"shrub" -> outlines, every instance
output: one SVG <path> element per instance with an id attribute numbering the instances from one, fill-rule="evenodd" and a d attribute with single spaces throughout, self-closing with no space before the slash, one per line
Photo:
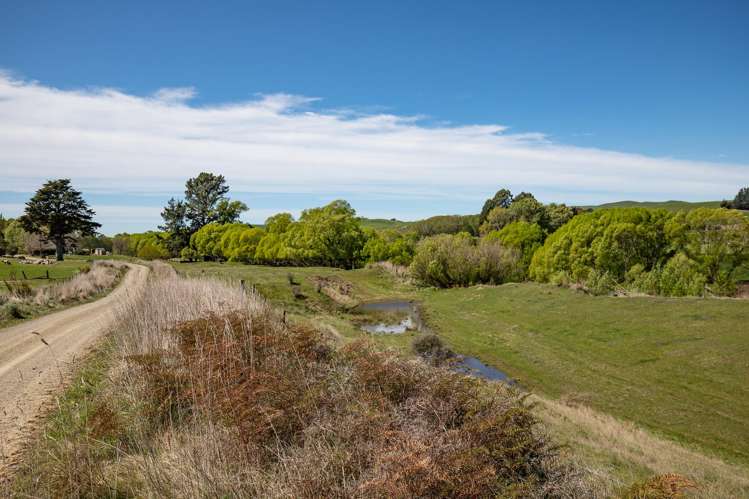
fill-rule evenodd
<path id="1" fill-rule="evenodd" d="M 136 256 L 139 258 L 146 260 L 164 259 L 169 257 L 169 253 L 166 249 L 151 242 L 147 242 L 138 249 Z"/>
<path id="2" fill-rule="evenodd" d="M 402 234 L 392 230 L 385 231 L 373 231 L 367 234 L 368 239 L 363 248 L 362 252 L 368 263 L 374 263 L 387 261 L 395 265 L 407 266 L 411 263 L 415 249 L 416 241 L 413 234 Z"/>
<path id="3" fill-rule="evenodd" d="M 527 271 L 534 253 L 542 245 L 545 238 L 545 234 L 542 228 L 538 224 L 521 221 L 517 221 L 504 226 L 501 230 L 497 231 L 491 232 L 485 236 L 485 240 L 496 240 L 501 242 L 504 246 L 518 249 L 522 253 L 523 268 L 524 273 Z"/>
<path id="4" fill-rule="evenodd" d="M 412 348 L 413 352 L 428 361 L 435 364 L 439 364 L 454 356 L 453 352 L 448 348 L 444 344 L 438 335 L 431 333 L 427 333 L 416 337 L 412 343 Z"/>
<path id="5" fill-rule="evenodd" d="M 668 261 L 660 273 L 659 286 L 660 294 L 671 296 L 700 296 L 704 293 L 705 285 L 707 280 L 705 276 L 700 272 L 698 264 L 682 253 L 678 253 Z"/>
<path id="6" fill-rule="evenodd" d="M 699 209 L 686 212 L 671 213 L 664 210 L 651 210 L 640 208 L 623 208 L 599 210 L 578 216 L 547 238 L 544 244 L 533 256 L 529 270 L 531 278 L 541 281 L 548 281 L 559 272 L 565 272 L 575 281 L 589 281 L 592 271 L 596 280 L 605 275 L 616 284 L 631 283 L 644 292 L 678 296 L 686 294 L 702 294 L 706 286 L 714 294 L 731 294 L 735 288 L 737 270 L 749 260 L 749 218 L 735 211 L 720 209 Z"/>
<path id="7" fill-rule="evenodd" d="M 609 273 L 605 271 L 601 271 L 594 269 L 589 274 L 585 281 L 585 288 L 591 293 L 595 295 L 605 295 L 610 293 L 615 289 L 617 282 L 615 278 Z"/>
<path id="8" fill-rule="evenodd" d="M 27 282 L 23 281 L 17 281 L 12 284 L 8 281 L 5 281 L 6 286 L 7 286 L 10 293 L 13 297 L 23 300 L 28 298 L 33 295 L 33 291 L 31 287 Z"/>
<path id="9" fill-rule="evenodd" d="M 185 261 L 191 262 L 197 260 L 199 256 L 196 250 L 189 246 L 187 246 L 181 250 L 180 255 L 181 259 Z"/>
<path id="10" fill-rule="evenodd" d="M 523 270 L 518 251 L 501 245 L 498 241 L 482 240 L 477 244 L 477 240 L 469 235 L 464 233 L 453 236 L 449 235 L 439 235 L 424 239 L 418 245 L 410 269 L 411 275 L 422 285 L 439 287 L 466 286 L 478 283 L 500 284 L 504 282 L 522 279 Z"/>
<path id="11" fill-rule="evenodd" d="M 4 318 L 9 319 L 21 319 L 25 317 L 26 313 L 23 307 L 18 303 L 12 302 L 8 302 L 3 307 L 2 314 Z"/>

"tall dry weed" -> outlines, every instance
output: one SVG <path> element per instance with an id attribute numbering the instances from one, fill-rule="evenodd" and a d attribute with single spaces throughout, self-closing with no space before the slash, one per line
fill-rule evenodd
<path id="1" fill-rule="evenodd" d="M 39 491 L 69 490 L 80 496 L 106 495 L 106 490 L 127 497 L 266 497 L 270 498 L 433 497 L 595 497 L 583 473 L 564 461 L 544 434 L 523 395 L 506 386 L 487 383 L 414 360 L 406 360 L 361 341 L 337 349 L 325 334 L 305 325 L 289 324 L 260 298 L 220 282 L 204 279 L 185 280 L 161 268 L 141 295 L 123 303 L 118 312 L 120 330 L 113 336 L 115 359 L 104 388 L 95 394 L 79 432 L 55 442 L 46 452 L 46 469 L 39 470 L 32 481 Z M 57 477 L 57 483 L 47 482 L 47 477 Z"/>
<path id="2" fill-rule="evenodd" d="M 323 333 L 302 325 L 289 325 L 264 301 L 225 284 L 206 279 L 184 280 L 172 274 L 154 280 L 139 300 L 121 308 L 119 315 L 123 331 L 118 337 L 122 357 L 115 391 L 139 409 L 129 447 L 130 459 L 120 468 L 139 477 L 144 495 L 166 495 L 179 490 L 179 496 L 328 497 L 438 496 L 469 497 L 501 495 L 571 497 L 588 489 L 576 471 L 561 464 L 520 394 L 504 386 L 494 385 L 397 357 L 361 341 L 336 350 Z"/>
<path id="3" fill-rule="evenodd" d="M 82 301 L 90 298 L 114 286 L 126 267 L 122 262 L 95 261 L 87 271 L 78 273 L 72 278 L 61 283 L 39 288 L 33 298 L 33 302 L 38 305 L 47 305 L 57 303 L 65 304 L 74 301 Z"/>

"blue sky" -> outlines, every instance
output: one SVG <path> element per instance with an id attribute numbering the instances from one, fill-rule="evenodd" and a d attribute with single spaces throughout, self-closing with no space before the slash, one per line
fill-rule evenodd
<path id="1" fill-rule="evenodd" d="M 186 177 L 205 169 L 224 173 L 251 210 L 246 219 L 257 222 L 276 210 L 294 211 L 344 196 L 365 216 L 413 218 L 439 213 L 477 212 L 484 198 L 503 185 L 536 193 L 541 200 L 586 203 L 630 199 L 717 199 L 731 196 L 749 180 L 749 2 L 438 2 L 104 2 L 42 2 L 4 1 L 0 18 L 0 211 L 14 216 L 30 192 L 47 177 L 68 176 L 84 191 L 99 212 L 105 231 L 142 230 L 158 224 L 158 207 L 171 195 L 180 193 Z"/>

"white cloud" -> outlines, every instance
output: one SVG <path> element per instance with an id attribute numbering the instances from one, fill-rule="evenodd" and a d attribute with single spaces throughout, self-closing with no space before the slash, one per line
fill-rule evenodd
<path id="1" fill-rule="evenodd" d="M 658 158 L 556 144 L 542 134 L 514 134 L 502 125 L 425 127 L 417 117 L 381 113 L 370 115 L 333 111 L 315 111 L 308 105 L 316 99 L 283 94 L 258 96 L 255 100 L 218 106 L 199 107 L 188 104 L 196 92 L 191 88 L 163 89 L 150 97 L 138 97 L 111 89 L 64 91 L 0 74 L 0 190 L 33 191 L 46 178 L 71 177 L 79 189 L 112 192 L 135 192 L 180 191 L 185 179 L 204 170 L 225 174 L 234 191 L 340 192 L 438 197 L 475 196 L 481 199 L 502 185 L 532 191 L 549 200 L 564 191 L 569 202 L 585 197 L 613 200 L 633 197 L 699 199 L 715 199 L 732 195 L 749 177 L 749 166 Z"/>
<path id="2" fill-rule="evenodd" d="M 175 87 L 173 88 L 163 88 L 159 90 L 154 94 L 154 98 L 159 101 L 167 103 L 183 103 L 194 98 L 197 94 L 193 87 Z"/>

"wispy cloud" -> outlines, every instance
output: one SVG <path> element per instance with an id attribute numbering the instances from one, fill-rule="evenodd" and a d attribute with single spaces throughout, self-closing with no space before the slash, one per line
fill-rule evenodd
<path id="1" fill-rule="evenodd" d="M 730 196 L 749 178 L 749 166 L 660 158 L 559 144 L 540 133 L 518 134 L 501 125 L 428 126 L 417 117 L 383 113 L 369 114 L 316 110 L 313 98 L 283 94 L 257 96 L 254 100 L 217 106 L 194 106 L 189 103 L 196 93 L 193 88 L 167 88 L 145 98 L 110 89 L 62 90 L 0 74 L 0 190 L 32 191 L 46 178 L 71 177 L 79 188 L 102 191 L 180 192 L 185 179 L 205 169 L 226 175 L 235 191 L 336 192 L 444 197 L 473 195 L 480 199 L 502 185 L 536 192 L 548 199 L 563 191 L 606 199 L 655 198 L 712 199 Z"/>
<path id="2" fill-rule="evenodd" d="M 193 87 L 173 87 L 171 88 L 163 88 L 159 90 L 154 94 L 154 98 L 159 101 L 166 103 L 184 103 L 194 98 L 197 94 Z"/>

